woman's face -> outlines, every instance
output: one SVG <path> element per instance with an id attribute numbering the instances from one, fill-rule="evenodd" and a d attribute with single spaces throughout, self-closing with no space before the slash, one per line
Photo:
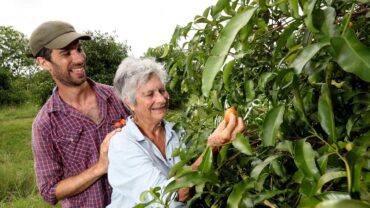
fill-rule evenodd
<path id="1" fill-rule="evenodd" d="M 134 111 L 135 117 L 139 122 L 144 122 L 155 123 L 162 121 L 166 114 L 168 105 L 168 101 L 169 95 L 160 79 L 157 75 L 152 75 L 149 80 L 138 87 L 136 93 L 136 105 L 129 105 L 132 111 Z"/>

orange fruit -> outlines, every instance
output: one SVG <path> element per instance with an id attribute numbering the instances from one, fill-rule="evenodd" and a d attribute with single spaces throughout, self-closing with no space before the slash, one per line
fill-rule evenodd
<path id="1" fill-rule="evenodd" d="M 224 119 L 226 122 L 227 124 L 230 120 L 230 115 L 232 114 L 236 116 L 237 116 L 237 112 L 235 108 L 236 107 L 231 106 L 233 107 L 228 108 L 225 112 L 224 115 Z"/>
<path id="2" fill-rule="evenodd" d="M 126 125 L 126 123 L 125 119 L 122 119 L 114 123 L 114 126 L 118 128 L 122 127 Z"/>

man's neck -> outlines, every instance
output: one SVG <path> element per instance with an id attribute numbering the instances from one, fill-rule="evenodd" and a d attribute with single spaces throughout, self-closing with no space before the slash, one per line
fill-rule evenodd
<path id="1" fill-rule="evenodd" d="M 89 81 L 85 81 L 82 85 L 74 87 L 62 85 L 57 83 L 58 89 L 58 93 L 62 100 L 70 105 L 74 107 L 79 106 L 83 106 L 85 101 L 88 100 L 88 96 L 94 95 L 92 88 L 88 82 Z"/>

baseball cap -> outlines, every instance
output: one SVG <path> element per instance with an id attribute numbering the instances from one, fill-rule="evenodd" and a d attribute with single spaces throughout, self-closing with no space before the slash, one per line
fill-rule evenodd
<path id="1" fill-rule="evenodd" d="M 33 56 L 35 57 L 37 54 L 43 47 L 51 49 L 59 49 L 63 48 L 67 46 L 72 42 L 77 39 L 90 40 L 91 38 L 89 35 L 77 33 L 72 25 L 68 23 L 61 21 L 47 21 L 38 26 L 33 32 L 30 37 L 29 44 Z"/>

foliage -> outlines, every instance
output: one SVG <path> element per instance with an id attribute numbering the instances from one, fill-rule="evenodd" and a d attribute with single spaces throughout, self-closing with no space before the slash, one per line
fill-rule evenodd
<path id="1" fill-rule="evenodd" d="M 36 69 L 31 58 L 27 55 L 31 53 L 29 52 L 27 45 L 27 40 L 25 36 L 21 33 L 15 30 L 11 27 L 0 26 L 0 105 L 9 104 L 17 104 L 25 102 L 27 99 L 26 92 L 24 82 L 24 76 L 27 76 L 33 73 Z"/>
<path id="2" fill-rule="evenodd" d="M 370 139 L 370 112 L 369 93 L 370 69 L 369 6 L 368 1 L 292 0 L 287 1 L 259 0 L 219 0 L 216 5 L 210 7 L 184 27 L 177 27 L 170 43 L 163 46 L 162 61 L 180 66 L 181 73 L 171 73 L 171 80 L 181 80 L 181 92 L 186 91 L 190 96 L 183 114 L 176 121 L 188 131 L 184 141 L 190 145 L 190 149 L 178 151 L 183 163 L 176 165 L 170 172 L 185 186 L 194 186 L 195 194 L 188 203 L 192 207 L 307 207 L 360 206 L 369 207 L 370 195 L 370 157 L 369 153 Z M 247 125 L 247 130 L 232 143 L 221 148 L 218 154 L 205 157 L 197 173 L 190 173 L 187 165 L 205 150 L 205 139 L 222 118 L 223 111 L 230 106 L 235 106 Z M 175 182 L 168 184 L 167 191 L 171 192 L 180 186 Z M 177 56 L 171 54 L 182 50 L 185 55 Z"/>
<path id="3" fill-rule="evenodd" d="M 160 46 L 156 48 L 149 48 L 145 56 L 148 57 L 153 57 L 159 62 L 163 64 L 168 71 L 169 77 L 167 86 L 167 90 L 170 94 L 169 109 L 177 109 L 181 108 L 186 101 L 189 94 L 187 88 L 183 88 L 185 81 L 178 78 L 182 77 L 186 70 L 185 67 L 185 63 L 181 60 L 185 60 L 185 54 L 182 50 L 178 50 L 172 49 L 170 54 L 168 53 L 169 49 L 168 45 L 163 45 L 165 46 Z"/>
<path id="4" fill-rule="evenodd" d="M 92 37 L 92 40 L 88 41 L 83 41 L 83 47 L 86 54 L 87 60 L 87 73 L 89 77 L 98 82 L 110 85 L 112 85 L 114 76 L 118 66 L 120 64 L 121 60 L 128 56 L 130 48 L 126 43 L 116 42 L 116 35 L 111 35 L 107 33 L 103 33 L 99 31 L 87 31 L 86 33 Z"/>
<path id="5" fill-rule="evenodd" d="M 49 98 L 55 85 L 54 81 L 51 76 L 49 72 L 45 71 L 39 71 L 32 75 L 30 79 L 30 91 L 33 96 L 32 95 L 31 101 L 36 104 L 43 105 Z"/>
<path id="6" fill-rule="evenodd" d="M 33 60 L 28 56 L 31 54 L 30 50 L 28 46 L 28 41 L 24 34 L 20 32 L 13 29 L 12 27 L 0 26 L 0 70 L 8 70 L 11 74 L 16 76 L 21 75 L 28 75 L 33 73 L 37 69 L 33 65 Z"/>

